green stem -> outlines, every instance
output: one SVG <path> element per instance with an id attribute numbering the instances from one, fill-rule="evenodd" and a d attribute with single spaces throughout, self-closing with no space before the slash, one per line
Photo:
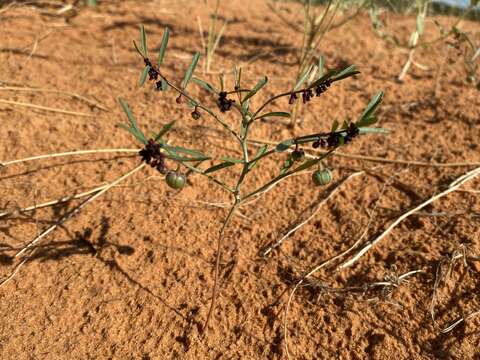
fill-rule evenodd
<path id="1" fill-rule="evenodd" d="M 274 148 L 267 151 L 263 154 L 249 161 L 248 165 L 252 165 L 251 164 L 256 162 L 263 158 L 272 154 L 276 152 L 275 148 Z"/>
<path id="2" fill-rule="evenodd" d="M 249 121 L 252 122 L 265 107 L 274 101 L 282 97 L 290 96 L 293 94 L 298 94 L 303 92 L 307 89 L 304 89 L 306 88 L 295 91 L 292 91 L 286 92 L 276 95 L 269 99 L 253 114 L 252 118 L 253 119 Z"/>
<path id="3" fill-rule="evenodd" d="M 296 168 L 283 174 L 281 174 L 271 180 L 259 188 L 248 194 L 242 198 L 242 202 L 243 202 L 252 197 L 260 193 L 265 191 L 272 186 L 279 182 L 285 178 L 290 176 L 298 172 L 307 169 L 302 167 L 304 166 L 302 164 Z M 323 154 L 318 158 L 311 162 L 311 164 L 309 167 L 313 166 L 333 153 L 337 149 L 333 149 Z"/>
<path id="4" fill-rule="evenodd" d="M 230 209 L 228 215 L 224 221 L 218 236 L 217 245 L 217 253 L 215 267 L 214 284 L 212 292 L 212 297 L 209 309 L 206 320 L 202 329 L 202 333 L 205 333 L 211 318 L 215 305 L 216 298 L 218 295 L 218 287 L 220 267 L 221 253 L 221 248 L 222 242 L 224 235 L 225 230 L 230 221 L 241 202 L 236 198 L 235 202 Z"/>

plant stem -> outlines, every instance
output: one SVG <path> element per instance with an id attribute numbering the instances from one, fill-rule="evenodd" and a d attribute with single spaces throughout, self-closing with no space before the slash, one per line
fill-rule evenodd
<path id="1" fill-rule="evenodd" d="M 248 151 L 247 140 L 249 124 L 247 124 L 244 135 L 240 142 L 242 149 L 244 159 L 242 172 L 239 177 L 233 193 L 234 197 L 234 202 L 224 222 L 220 231 L 217 243 L 217 253 L 215 267 L 214 284 L 212 293 L 212 297 L 208 314 L 206 320 L 202 329 L 202 333 L 204 333 L 208 326 L 215 306 L 215 301 L 218 294 L 218 281 L 220 269 L 221 251 L 222 240 L 223 240 L 225 229 L 235 212 L 242 202 L 240 194 L 240 188 L 246 175 L 249 170 Z"/>
<path id="2" fill-rule="evenodd" d="M 283 174 L 281 174 L 271 180 L 259 188 L 253 191 L 242 198 L 242 202 L 243 202 L 252 197 L 260 193 L 265 191 L 269 188 L 285 178 L 298 172 L 303 170 L 302 165 L 294 169 Z M 330 155 L 335 152 L 336 148 L 335 148 L 323 154 L 319 158 L 310 160 L 314 162 L 310 167 L 319 162 Z"/>
<path id="3" fill-rule="evenodd" d="M 224 221 L 218 236 L 217 243 L 217 253 L 215 265 L 214 284 L 212 292 L 212 297 L 207 317 L 201 332 L 205 333 L 211 318 L 215 305 L 215 301 L 218 294 L 218 287 L 220 267 L 221 253 L 221 248 L 222 242 L 224 235 L 225 230 L 230 221 L 240 204 L 240 202 L 237 198 L 234 203 L 230 209 L 227 216 Z"/>

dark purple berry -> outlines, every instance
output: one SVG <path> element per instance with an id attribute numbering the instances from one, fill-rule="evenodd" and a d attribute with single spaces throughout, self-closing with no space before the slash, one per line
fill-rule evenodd
<path id="1" fill-rule="evenodd" d="M 197 109 L 196 107 L 195 109 L 191 114 L 192 118 L 195 120 L 196 120 L 200 119 L 201 115 L 201 114 Z"/>
<path id="2" fill-rule="evenodd" d="M 305 155 L 305 153 L 303 149 L 296 149 L 298 150 L 294 150 L 291 154 L 293 160 L 296 161 L 300 161 L 304 159 Z"/>

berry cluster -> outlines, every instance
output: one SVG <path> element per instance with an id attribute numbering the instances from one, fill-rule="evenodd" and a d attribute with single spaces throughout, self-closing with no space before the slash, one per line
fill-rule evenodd
<path id="1" fill-rule="evenodd" d="M 155 89 L 157 90 L 161 90 L 162 88 L 162 84 L 160 78 L 159 80 L 160 74 L 160 72 L 153 66 L 151 62 L 148 58 L 144 58 L 144 60 L 145 66 L 149 66 L 150 68 L 148 73 L 149 77 L 149 80 L 151 80 L 155 81 Z"/>
<path id="2" fill-rule="evenodd" d="M 229 111 L 232 105 L 235 101 L 227 98 L 227 93 L 225 92 L 220 92 L 219 95 L 219 97 L 217 101 L 217 104 L 221 112 L 225 112 Z"/>
<path id="3" fill-rule="evenodd" d="M 340 132 L 334 132 L 330 133 L 326 139 L 320 138 L 312 144 L 313 148 L 323 147 L 323 148 L 327 147 L 332 148 L 336 147 L 340 145 L 341 137 L 343 140 L 343 144 L 346 144 L 352 141 L 352 139 L 356 137 L 359 133 L 359 129 L 354 123 L 350 123 L 347 129 Z"/>
<path id="4" fill-rule="evenodd" d="M 165 174 L 168 170 L 165 164 L 165 155 L 160 152 L 161 145 L 156 142 L 152 139 L 150 139 L 143 149 L 139 151 L 139 154 L 145 162 L 154 168 L 156 168 L 160 173 Z"/>
<path id="5" fill-rule="evenodd" d="M 314 96 L 319 96 L 325 92 L 326 92 L 329 87 L 330 87 L 332 83 L 332 79 L 327 79 L 315 87 L 315 92 L 311 89 L 306 89 L 296 92 L 291 93 L 289 100 L 289 104 L 294 104 L 295 102 L 298 98 L 297 94 L 301 93 L 303 103 L 305 104 L 311 100 Z"/>

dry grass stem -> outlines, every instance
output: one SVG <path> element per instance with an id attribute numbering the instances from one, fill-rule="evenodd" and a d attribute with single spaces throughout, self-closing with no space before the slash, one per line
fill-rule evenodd
<path id="1" fill-rule="evenodd" d="M 35 92 L 50 93 L 54 93 L 69 96 L 73 98 L 84 102 L 89 105 L 97 108 L 104 111 L 109 111 L 109 109 L 102 105 L 81 95 L 75 93 L 58 90 L 41 88 L 29 87 L 6 86 L 4 87 L 0 87 L 0 91 L 4 91 Z"/>
<path id="2" fill-rule="evenodd" d="M 339 269 L 343 269 L 352 265 L 366 253 L 371 248 L 378 243 L 384 238 L 399 224 L 408 217 L 424 207 L 456 190 L 460 187 L 465 183 L 477 177 L 480 173 L 480 167 L 468 172 L 461 176 L 449 185 L 447 189 L 435 195 L 423 202 L 419 205 L 409 210 L 403 214 L 392 223 L 381 235 L 374 239 L 369 241 L 360 249 L 358 253 L 349 260 L 340 266 Z"/>
<path id="3" fill-rule="evenodd" d="M 462 323 L 478 315 L 480 315 L 480 310 L 473 312 L 468 315 L 464 317 L 462 317 L 447 327 L 441 330 L 441 333 L 447 333 L 451 331 L 456 327 Z"/>
<path id="4" fill-rule="evenodd" d="M 92 189 L 88 191 L 78 194 L 66 196 L 56 200 L 53 200 L 19 209 L 17 209 L 0 213 L 0 218 L 17 213 L 23 213 L 55 205 L 84 197 L 95 193 L 104 189 L 110 185 L 106 184 Z"/>
<path id="5" fill-rule="evenodd" d="M 11 274 L 5 278 L 0 281 L 0 287 L 1 287 L 11 280 L 12 279 L 13 279 L 20 269 L 28 260 L 28 258 L 23 258 L 22 261 L 17 264 Z"/>
<path id="6" fill-rule="evenodd" d="M 0 98 L 0 103 L 17 106 L 19 106 L 36 109 L 51 112 L 60 113 L 68 115 L 84 117 L 94 117 L 95 115 L 86 113 L 67 110 L 61 109 L 42 106 L 29 103 L 20 102 L 1 99 Z"/>
<path id="7" fill-rule="evenodd" d="M 4 166 L 3 167 L 15 164 L 22 163 L 39 160 L 49 159 L 53 158 L 70 156 L 79 155 L 91 154 L 102 153 L 117 153 L 121 152 L 130 153 L 138 153 L 140 149 L 93 149 L 91 150 L 77 150 L 66 152 L 47 154 L 35 156 L 19 159 L 2 162 L 0 162 L 0 166 Z"/>

